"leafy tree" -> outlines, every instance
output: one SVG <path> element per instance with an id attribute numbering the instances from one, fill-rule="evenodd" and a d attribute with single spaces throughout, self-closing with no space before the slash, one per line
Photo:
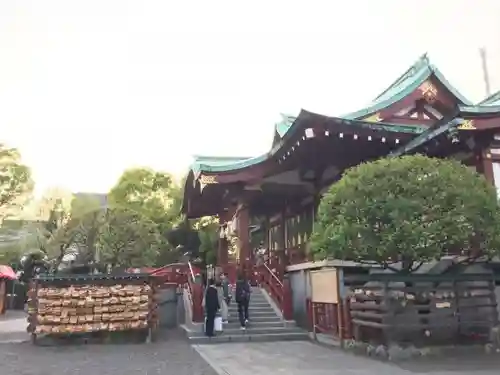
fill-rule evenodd
<path id="1" fill-rule="evenodd" d="M 108 200 L 111 207 L 124 209 L 133 211 L 150 220 L 156 227 L 156 231 L 160 234 L 158 246 L 159 252 L 159 257 L 155 263 L 158 265 L 164 265 L 178 260 L 179 253 L 176 249 L 178 244 L 168 241 L 168 237 L 173 228 L 181 224 L 184 221 L 180 214 L 180 208 L 182 200 L 182 191 L 179 185 L 174 182 L 173 178 L 169 174 L 152 170 L 147 168 L 134 168 L 124 172 L 117 183 L 111 190 L 108 195 Z"/>
<path id="2" fill-rule="evenodd" d="M 159 236 L 154 223 L 136 212 L 119 208 L 107 210 L 105 223 L 101 226 L 98 239 L 101 256 L 103 261 L 113 266 L 132 267 L 150 266 L 154 264 L 158 252 Z"/>
<path id="3" fill-rule="evenodd" d="M 152 170 L 147 168 L 133 168 L 125 171 L 117 183 L 111 190 L 108 195 L 109 202 L 112 207 L 123 207 L 137 212 L 147 217 L 154 222 L 159 224 L 166 223 L 170 223 L 179 216 L 179 210 L 174 206 L 179 206 L 178 199 L 178 188 L 169 174 Z"/>
<path id="4" fill-rule="evenodd" d="M 75 235 L 71 236 L 78 249 L 78 260 L 82 263 L 88 263 L 100 260 L 95 258 L 97 251 L 100 229 L 107 219 L 107 208 L 103 206 L 101 202 L 96 195 L 88 194 L 77 194 L 72 201 L 71 206 L 71 218 L 74 228 L 72 232 Z"/>
<path id="5" fill-rule="evenodd" d="M 16 149 L 8 147 L 0 143 L 0 222 L 8 216 L 15 214 L 20 210 L 23 205 L 29 198 L 34 186 L 31 176 L 31 171 L 26 165 L 22 164 L 20 154 Z"/>
<path id="6" fill-rule="evenodd" d="M 211 264 L 215 264 L 217 261 L 217 252 L 219 237 L 219 228 L 218 219 L 214 217 L 203 217 L 205 218 L 200 218 L 194 226 L 198 231 L 200 241 L 199 252 L 204 264 L 206 265 Z"/>
<path id="7" fill-rule="evenodd" d="M 72 218 L 62 227 L 57 230 L 52 237 L 48 245 L 48 253 L 53 260 L 53 269 L 58 271 L 65 258 L 79 264 L 89 264 L 95 261 L 96 246 L 98 239 L 97 233 L 103 222 L 104 212 L 91 212 L 84 216 Z"/>
<path id="8" fill-rule="evenodd" d="M 89 212 L 71 218 L 66 225 L 58 230 L 52 241 L 52 254 L 56 256 L 53 268 L 58 271 L 65 255 L 72 255 L 72 263 L 79 266 L 109 264 L 115 267 L 136 267 L 152 265 L 157 257 L 159 240 L 159 235 L 156 230 L 156 225 L 148 219 L 136 212 L 120 208 L 107 208 Z"/>
<path id="9" fill-rule="evenodd" d="M 11 241 L 13 242 L 3 243 L 0 246 L 0 265 L 10 265 L 17 264 L 22 256 L 23 250 L 23 244 L 19 241 Z"/>
<path id="10" fill-rule="evenodd" d="M 85 217 L 89 214 L 96 214 L 103 211 L 105 208 L 102 203 L 97 194 L 83 194 L 82 193 L 73 195 L 70 206 L 70 215 L 72 219 Z"/>
<path id="11" fill-rule="evenodd" d="M 22 213 L 32 219 L 24 221 L 23 230 L 27 236 L 25 243 L 26 249 L 24 250 L 30 251 L 37 249 L 47 254 L 50 250 L 52 246 L 53 238 L 58 231 L 60 229 L 66 225 L 70 218 L 70 207 L 72 196 L 70 192 L 57 188 L 50 188 L 44 192 L 41 198 L 33 201 Z"/>
<path id="12" fill-rule="evenodd" d="M 490 257 L 498 253 L 500 246 L 500 220 L 495 189 L 481 176 L 469 168 L 455 161 L 435 159 L 418 155 L 383 159 L 370 163 L 363 164 L 348 170 L 340 181 L 332 186 L 321 200 L 311 241 L 311 248 L 316 258 L 330 257 L 376 263 L 388 268 L 395 262 L 401 262 L 402 271 L 412 271 L 426 261 L 439 258 L 449 252 L 466 254 L 473 259 L 479 256 Z"/>

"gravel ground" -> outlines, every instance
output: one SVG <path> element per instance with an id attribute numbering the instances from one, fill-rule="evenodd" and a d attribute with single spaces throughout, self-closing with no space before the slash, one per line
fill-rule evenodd
<path id="1" fill-rule="evenodd" d="M 30 343 L 12 344 L 0 344 L 0 375 L 122 375 L 137 374 L 150 375 L 154 374 L 173 375 L 217 375 L 214 371 L 185 340 L 179 331 L 171 331 L 155 343 L 150 344 L 96 345 L 55 346 L 48 347 L 34 346 Z"/>

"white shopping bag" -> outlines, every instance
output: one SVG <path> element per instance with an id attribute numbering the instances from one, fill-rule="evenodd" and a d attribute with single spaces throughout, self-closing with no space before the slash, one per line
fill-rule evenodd
<path id="1" fill-rule="evenodd" d="M 216 332 L 220 332 L 224 330 L 223 329 L 222 317 L 218 316 L 216 316 L 214 322 L 214 329 Z"/>

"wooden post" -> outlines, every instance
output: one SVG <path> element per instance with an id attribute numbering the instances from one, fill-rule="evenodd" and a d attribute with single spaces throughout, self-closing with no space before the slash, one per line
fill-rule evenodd
<path id="1" fill-rule="evenodd" d="M 228 241 L 226 237 L 221 237 L 221 233 L 227 225 L 227 221 L 229 220 L 228 216 L 226 212 L 223 212 L 218 215 L 219 217 L 219 228 L 218 239 L 217 264 L 224 268 L 228 263 Z"/>
<path id="2" fill-rule="evenodd" d="M 248 264 L 250 256 L 249 226 L 250 222 L 248 206 L 247 208 L 244 204 L 240 204 L 237 211 L 238 218 L 237 219 L 237 234 L 239 241 L 239 249 L 240 271 L 246 272 L 248 268 Z"/>
<path id="3" fill-rule="evenodd" d="M 6 283 L 5 279 L 0 279 L 0 315 L 4 314 L 6 310 Z"/>
<path id="4" fill-rule="evenodd" d="M 284 275 L 283 280 L 283 291 L 282 308 L 283 318 L 286 320 L 293 320 L 293 312 L 292 293 L 291 289 L 290 282 L 288 275 Z"/>
<path id="5" fill-rule="evenodd" d="M 192 301 L 192 316 L 193 322 L 204 322 L 204 313 L 202 304 L 203 300 L 203 296 L 204 292 L 201 280 L 197 280 L 191 283 L 192 287 L 192 297 L 191 295 Z"/>
<path id="6" fill-rule="evenodd" d="M 344 326 L 342 310 L 343 310 L 343 282 L 344 284 L 343 275 L 343 269 L 338 267 L 336 272 L 337 278 L 337 291 L 338 298 L 337 309 L 338 331 L 340 343 L 341 348 L 344 348 Z"/>
<path id="7" fill-rule="evenodd" d="M 316 327 L 316 318 L 315 307 L 314 302 L 311 301 L 311 307 L 312 323 L 313 339 L 316 340 L 317 340 Z"/>
<path id="8" fill-rule="evenodd" d="M 228 242 L 226 238 L 220 238 L 219 234 L 218 245 L 217 264 L 222 267 L 224 267 L 228 262 Z"/>
<path id="9" fill-rule="evenodd" d="M 282 240 L 282 244 L 281 249 L 278 249 L 278 254 L 279 268 L 278 266 L 280 277 L 283 277 L 285 272 L 286 266 L 288 264 L 287 247 L 288 232 L 286 216 L 286 210 L 283 210 L 280 215 L 280 220 L 281 224 L 280 229 L 280 236 Z"/>

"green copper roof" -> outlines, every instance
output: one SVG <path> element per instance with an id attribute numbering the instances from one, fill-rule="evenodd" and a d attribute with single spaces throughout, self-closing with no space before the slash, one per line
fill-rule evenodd
<path id="1" fill-rule="evenodd" d="M 443 133 L 447 132 L 451 129 L 463 124 L 464 120 L 460 116 L 448 121 L 444 118 L 439 126 L 429 128 L 424 132 L 406 144 L 401 146 L 400 148 L 390 153 L 388 157 L 398 157 L 414 150 L 418 147 Z"/>
<path id="2" fill-rule="evenodd" d="M 251 158 L 239 157 L 219 157 L 195 156 L 195 160 L 191 167 L 191 169 L 195 175 L 204 172 L 227 172 L 245 168 L 263 162 L 272 156 L 288 142 L 283 138 L 266 154 Z M 345 125 L 350 125 L 382 131 L 410 134 L 420 134 L 426 131 L 428 127 L 423 125 L 421 126 L 406 125 L 387 123 L 375 123 L 359 120 L 351 120 L 340 118 L 330 118 L 341 122 Z M 286 134 L 289 135 L 296 131 L 303 129 L 294 120 L 288 129 Z"/>
<path id="3" fill-rule="evenodd" d="M 360 121 L 358 120 L 389 106 L 399 101 L 414 91 L 433 74 L 460 102 L 461 106 L 465 112 L 489 113 L 497 110 L 496 106 L 500 104 L 500 92 L 486 99 L 479 105 L 475 106 L 463 96 L 452 86 L 435 66 L 431 64 L 425 53 L 402 75 L 376 98 L 369 106 L 361 110 L 346 115 L 339 119 L 347 123 L 384 131 L 419 134 L 427 130 L 427 126 L 407 126 L 399 124 Z M 190 169 L 195 173 L 206 172 L 220 172 L 231 171 L 247 167 L 264 161 L 286 143 L 283 139 L 293 129 L 297 116 L 286 114 L 281 114 L 281 120 L 275 124 L 272 151 L 257 157 L 215 157 L 197 156 Z"/>
<path id="4" fill-rule="evenodd" d="M 340 117 L 352 120 L 355 119 L 360 119 L 389 106 L 401 100 L 415 90 L 433 74 L 464 106 L 473 106 L 473 103 L 463 96 L 457 89 L 453 87 L 436 66 L 432 65 L 426 53 L 424 54 L 404 73 L 397 79 L 386 89 L 376 97 L 374 101 L 365 108 L 345 115 Z M 275 137 L 273 141 L 273 147 L 287 133 L 297 116 L 281 114 L 282 118 L 281 121 L 275 124 Z M 500 92 L 498 94 L 499 106 L 500 104 Z"/>
<path id="5" fill-rule="evenodd" d="M 296 118 L 296 116 L 289 115 L 285 114 L 280 114 L 282 118 L 281 121 L 275 124 L 275 129 L 281 138 L 285 135 L 292 125 Z"/>
<path id="6" fill-rule="evenodd" d="M 195 173 L 200 173 L 201 171 L 210 172 L 220 172 L 229 171 L 246 167 L 260 162 L 266 159 L 267 154 L 256 157 L 224 157 L 202 156 L 194 156 L 195 160 L 191 166 L 191 170 Z"/>
<path id="7" fill-rule="evenodd" d="M 497 92 L 489 96 L 477 104 L 477 106 L 500 106 L 500 91 Z"/>
<path id="8" fill-rule="evenodd" d="M 448 81 L 435 65 L 431 64 L 426 54 L 424 54 L 402 75 L 376 98 L 368 107 L 358 111 L 350 113 L 342 117 L 353 119 L 361 118 L 387 107 L 397 102 L 414 91 L 432 75 L 434 75 L 461 103 L 467 105 L 473 105 L 470 101 L 458 92 Z"/>
<path id="9" fill-rule="evenodd" d="M 463 105 L 459 106 L 460 111 L 462 112 L 480 114 L 492 114 L 500 112 L 500 90 L 484 99 L 477 104 L 472 106 L 470 105 Z"/>
<path id="10" fill-rule="evenodd" d="M 459 108 L 462 113 L 483 114 L 493 114 L 500 113 L 500 101 L 497 103 L 493 102 L 490 106 L 490 104 L 486 104 L 471 106 L 459 106 Z"/>

